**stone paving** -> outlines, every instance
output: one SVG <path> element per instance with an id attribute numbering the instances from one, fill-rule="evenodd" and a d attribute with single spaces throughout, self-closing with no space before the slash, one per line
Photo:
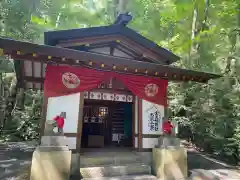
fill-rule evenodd
<path id="1" fill-rule="evenodd" d="M 201 180 L 212 180 L 210 179 L 217 180 L 240 180 L 240 170 L 226 164 L 218 161 L 202 154 L 193 149 L 188 147 L 188 163 L 189 175 L 192 175 L 190 179 Z M 23 180 L 16 177 L 22 170 L 27 168 L 30 166 L 31 162 L 32 153 L 35 147 L 36 143 L 34 142 L 30 142 L 26 143 L 10 143 L 6 144 L 0 143 L 0 180 Z"/>
<path id="2" fill-rule="evenodd" d="M 3 180 L 21 180 L 17 178 L 18 174 L 24 169 L 26 169 L 30 166 L 31 162 L 32 153 L 36 145 L 36 142 L 27 142 L 25 143 L 19 142 L 15 143 L 0 143 L 0 179 Z"/>
<path id="3" fill-rule="evenodd" d="M 237 168 L 212 158 L 199 152 L 196 150 L 191 146 L 185 146 L 185 147 L 188 151 L 188 166 L 189 174 L 195 175 L 197 177 L 194 179 L 199 180 L 240 180 L 240 170 Z M 198 179 L 196 178 L 199 177 Z"/>
<path id="4" fill-rule="evenodd" d="M 214 159 L 208 158 L 208 157 L 198 153 L 188 152 L 188 166 L 189 172 L 193 175 L 197 177 L 202 177 L 198 179 L 206 180 L 204 179 L 209 180 L 211 179 L 216 180 L 240 180 L 240 171 L 237 169 L 233 167 L 227 165 L 223 163 L 219 162 Z"/>

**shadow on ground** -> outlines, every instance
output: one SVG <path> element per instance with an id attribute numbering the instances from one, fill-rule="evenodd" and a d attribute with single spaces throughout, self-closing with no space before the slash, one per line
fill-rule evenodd
<path id="1" fill-rule="evenodd" d="M 6 144 L 0 144 L 0 180 L 21 180 L 17 178 L 17 177 L 21 171 L 28 171 L 31 163 L 32 154 L 36 146 L 36 143 L 10 143 Z M 193 148 L 189 146 L 184 146 L 188 151 L 188 164 L 189 176 L 193 176 L 194 173 L 206 177 L 211 177 L 208 179 L 218 179 L 222 178 L 234 180 L 240 179 L 240 172 L 236 172 L 236 167 L 231 166 L 204 155 L 204 154 L 200 153 Z"/>
<path id="2" fill-rule="evenodd" d="M 201 153 L 196 150 L 191 146 L 183 144 L 188 151 L 187 156 L 188 154 L 188 171 L 189 177 L 195 175 L 206 178 L 211 179 L 217 180 L 220 179 L 228 179 L 235 180 L 240 179 L 240 173 L 236 166 L 232 166 L 225 163 L 217 160 Z"/>
<path id="3" fill-rule="evenodd" d="M 0 146 L 0 179 L 3 180 L 17 180 L 16 176 L 24 169 L 28 169 L 31 163 L 32 154 L 36 145 L 35 143 L 22 143 L 18 142 L 20 143 L 1 143 Z"/>
<path id="4" fill-rule="evenodd" d="M 213 160 L 210 158 L 204 156 L 196 152 L 188 152 L 188 168 L 189 170 L 198 169 L 210 170 L 221 169 L 228 169 L 232 167 L 223 163 Z"/>

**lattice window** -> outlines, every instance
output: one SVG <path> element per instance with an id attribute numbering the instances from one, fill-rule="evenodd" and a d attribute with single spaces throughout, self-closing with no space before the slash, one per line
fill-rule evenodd
<path id="1" fill-rule="evenodd" d="M 108 107 L 99 107 L 99 115 L 102 117 L 106 116 L 108 113 Z"/>

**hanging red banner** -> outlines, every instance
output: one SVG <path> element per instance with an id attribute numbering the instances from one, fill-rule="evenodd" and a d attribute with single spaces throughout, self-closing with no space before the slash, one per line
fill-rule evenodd
<path id="1" fill-rule="evenodd" d="M 167 91 L 168 81 L 163 79 L 143 76 L 122 74 L 121 73 L 101 71 L 85 68 L 80 67 L 62 66 L 48 65 L 46 69 L 46 75 L 44 85 L 44 90 L 45 96 L 50 97 L 58 96 L 85 91 L 89 91 L 98 87 L 101 83 L 114 77 L 118 79 L 134 94 L 138 97 L 156 104 L 167 106 Z"/>

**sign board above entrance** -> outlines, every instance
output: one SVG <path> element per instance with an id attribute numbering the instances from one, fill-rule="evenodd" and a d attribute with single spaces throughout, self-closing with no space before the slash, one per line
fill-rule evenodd
<path id="1" fill-rule="evenodd" d="M 94 92 L 89 92 L 85 91 L 84 94 L 84 99 L 89 99 L 102 100 L 111 101 L 128 102 L 133 102 L 133 96 L 131 95 L 122 94 L 114 93 L 110 93 Z"/>

